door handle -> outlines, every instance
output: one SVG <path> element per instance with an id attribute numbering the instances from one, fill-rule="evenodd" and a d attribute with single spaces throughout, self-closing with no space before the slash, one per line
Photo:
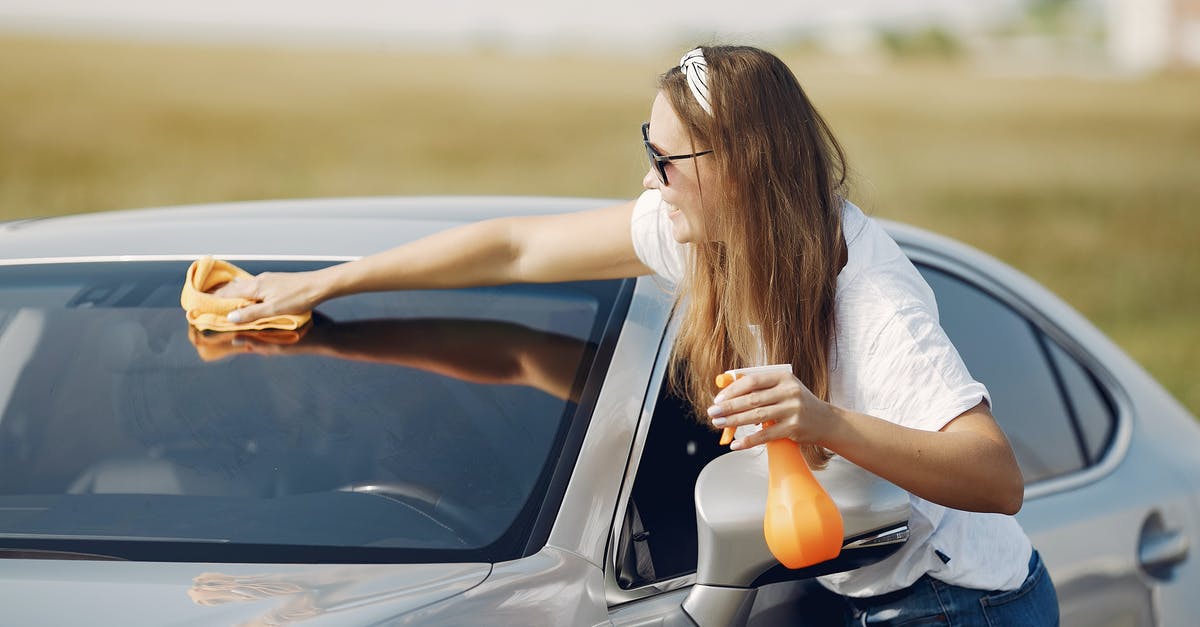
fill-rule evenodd
<path id="1" fill-rule="evenodd" d="M 1180 527 L 1168 526 L 1159 512 L 1152 512 L 1143 525 L 1139 541 L 1138 558 L 1140 565 L 1147 574 L 1160 579 L 1170 579 L 1173 568 L 1186 559 L 1190 549 L 1190 540 Z"/>

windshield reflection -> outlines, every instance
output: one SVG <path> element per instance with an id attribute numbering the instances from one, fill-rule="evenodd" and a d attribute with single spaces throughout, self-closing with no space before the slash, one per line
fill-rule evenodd
<path id="1" fill-rule="evenodd" d="M 282 573 L 234 574 L 206 572 L 195 577 L 186 594 L 194 604 L 204 607 L 214 607 L 232 604 L 253 604 L 245 608 L 248 614 L 258 608 L 265 610 L 262 614 L 236 624 L 242 627 L 292 624 L 322 616 L 358 610 L 379 600 L 396 598 L 394 593 L 384 592 L 381 599 L 378 592 L 404 588 L 416 593 L 418 599 L 425 593 L 439 597 L 466 589 L 478 581 L 478 571 L 473 569 L 447 573 L 443 570 L 427 572 L 426 585 L 413 590 L 413 574 L 398 574 L 393 569 L 371 565 L 359 565 L 335 568 Z"/>
<path id="2" fill-rule="evenodd" d="M 356 361 L 410 367 L 472 383 L 530 386 L 562 400 L 577 402 L 580 391 L 575 381 L 579 365 L 588 356 L 589 344 L 572 337 L 536 330 L 516 323 L 457 319 L 376 319 L 339 322 L 315 314 L 313 322 L 297 330 L 272 330 L 207 333 L 189 327 L 189 338 L 203 361 L 219 361 L 238 355 L 251 354 L 265 356 L 313 355 Z"/>

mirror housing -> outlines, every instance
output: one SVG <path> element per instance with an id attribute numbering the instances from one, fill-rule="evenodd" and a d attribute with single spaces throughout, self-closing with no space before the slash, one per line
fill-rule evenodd
<path id="1" fill-rule="evenodd" d="M 700 472 L 695 489 L 698 535 L 698 561 L 695 585 L 682 607 L 697 625 L 722 625 L 743 623 L 748 615 L 757 587 L 778 581 L 802 579 L 855 569 L 878 561 L 895 552 L 908 539 L 909 497 L 907 492 L 838 456 L 831 459 L 827 467 L 813 474 L 831 497 L 842 515 L 845 539 L 839 557 L 806 568 L 791 570 L 781 565 L 767 547 L 763 530 L 768 488 L 767 454 L 764 447 L 733 452 L 717 457 Z"/>

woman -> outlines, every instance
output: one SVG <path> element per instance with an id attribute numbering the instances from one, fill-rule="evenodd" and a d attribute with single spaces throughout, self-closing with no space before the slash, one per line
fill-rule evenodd
<path id="1" fill-rule="evenodd" d="M 675 283 L 682 322 L 674 353 L 674 374 L 696 408 L 719 428 L 776 421 L 769 429 L 741 429 L 732 449 L 756 446 L 777 437 L 802 443 L 810 463 L 817 467 L 835 453 L 911 492 L 911 539 L 900 551 L 877 565 L 821 578 L 823 585 L 846 598 L 848 623 L 898 624 L 932 617 L 955 624 L 1055 624 L 1058 614 L 1054 588 L 1030 542 L 1013 518 L 1023 499 L 1023 480 L 1008 441 L 991 417 L 986 389 L 972 379 L 938 323 L 932 292 L 885 232 L 845 199 L 843 152 L 785 64 L 767 52 L 747 47 L 704 47 L 692 51 L 663 76 L 642 136 L 652 165 L 643 181 L 646 191 L 635 201 L 586 213 L 498 219 L 459 227 L 377 255 L 304 275 L 267 274 L 222 288 L 220 294 L 260 301 L 230 315 L 236 321 L 310 309 L 328 298 L 363 291 L 613 278 L 656 273 Z M 746 376 L 713 397 L 712 375 L 766 357 L 770 363 L 792 363 L 793 374 Z"/>

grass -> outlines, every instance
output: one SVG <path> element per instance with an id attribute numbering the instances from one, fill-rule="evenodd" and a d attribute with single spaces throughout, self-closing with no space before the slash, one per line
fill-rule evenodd
<path id="1" fill-rule="evenodd" d="M 636 127 L 647 115 L 656 75 L 669 59 L 508 57 L 495 54 L 432 56 L 387 52 L 238 48 L 7 37 L 0 46 L 0 220 L 146 206 L 246 199 L 385 194 L 514 194 L 633 197 L 645 168 Z M 1116 340 L 1192 410 L 1200 415 L 1200 277 L 1200 247 L 1200 75 L 1168 75 L 1136 80 L 988 76 L 960 64 L 892 63 L 868 69 L 814 56 L 790 55 L 787 59 L 845 144 L 854 167 L 854 200 L 874 214 L 906 221 L 961 239 L 1014 265 L 1065 298 Z"/>

